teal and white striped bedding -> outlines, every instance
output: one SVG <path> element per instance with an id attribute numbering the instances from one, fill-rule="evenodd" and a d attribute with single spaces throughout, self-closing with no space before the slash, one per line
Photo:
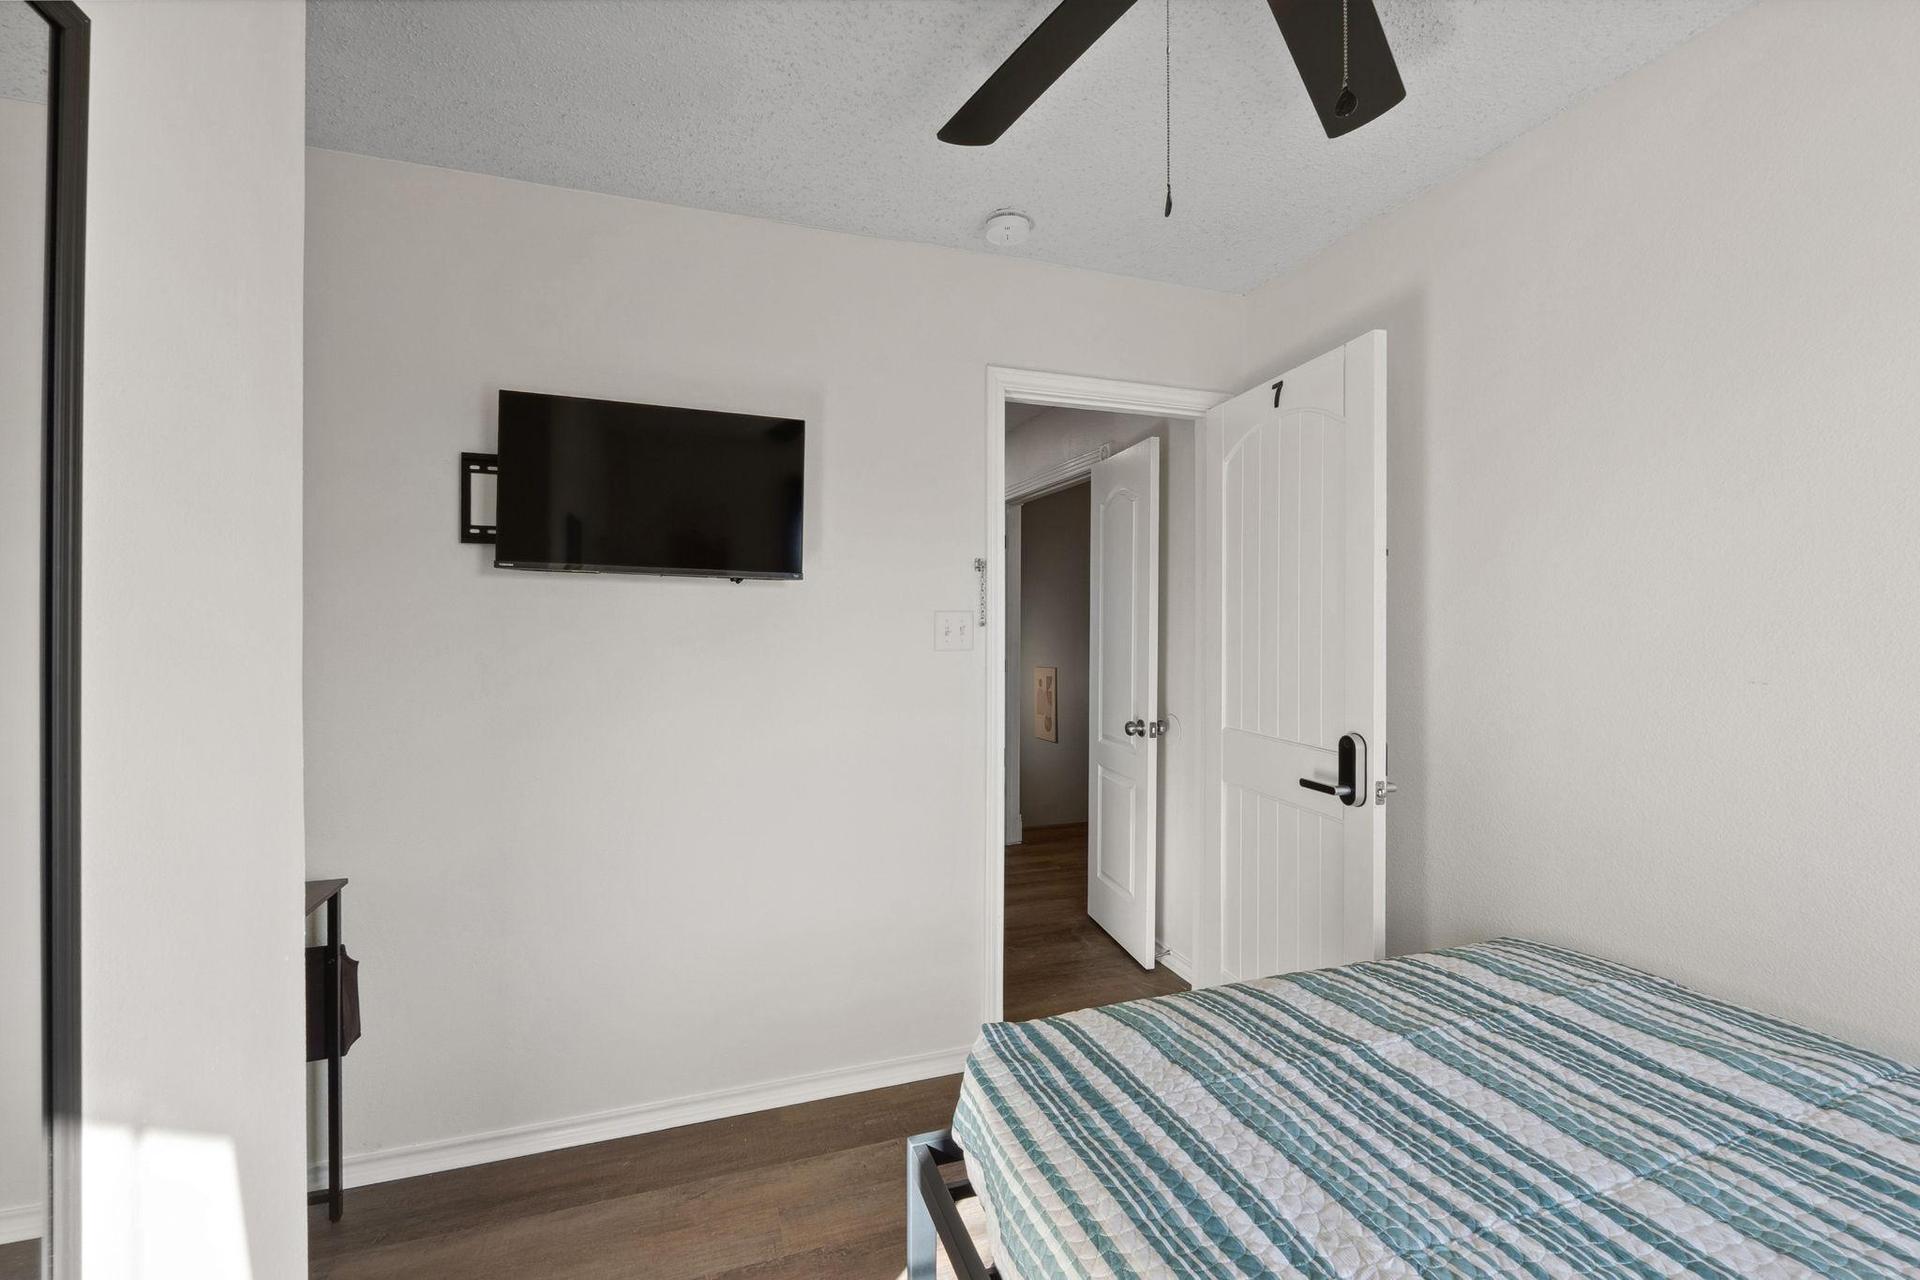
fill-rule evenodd
<path id="1" fill-rule="evenodd" d="M 1920 1070 L 1631 969 L 1539 943 L 1505 941 L 1207 989 L 1031 1022 L 988 1025 L 969 1060 L 954 1130 L 987 1208 L 995 1260 L 1008 1280 L 1060 1277 L 1485 1276 L 1920 1277 Z"/>

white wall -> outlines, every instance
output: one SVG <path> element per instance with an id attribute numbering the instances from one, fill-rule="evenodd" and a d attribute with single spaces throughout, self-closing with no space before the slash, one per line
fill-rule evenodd
<path id="1" fill-rule="evenodd" d="M 0 98 L 0 1242 L 36 1237 L 44 1189 L 41 1076 L 39 639 L 43 314 L 46 231 L 46 109 L 40 104 Z"/>
<path id="2" fill-rule="evenodd" d="M 1090 487 L 1083 483 L 1021 505 L 1021 615 L 1009 623 L 1009 633 L 1020 648 L 1019 755 L 1008 767 L 1018 767 L 1022 825 L 1027 827 L 1087 821 L 1088 763 L 1088 654 L 1090 631 Z M 1035 667 L 1056 668 L 1056 741 L 1048 741 L 1036 735 Z"/>
<path id="3" fill-rule="evenodd" d="M 1252 295 L 1246 385 L 1377 325 L 1389 330 L 1389 711 L 1395 796 L 1388 835 L 1388 946 L 1393 953 L 1515 932 L 1591 949 L 1897 1054 L 1920 1060 L 1920 799 L 1904 777 L 1920 740 L 1920 668 L 1910 650 L 1920 623 L 1920 431 L 1920 237 L 1920 116 L 1909 62 L 1920 41 L 1920 6 L 1901 0 L 1760 3 L 1327 252 L 1302 272 Z"/>
<path id="4" fill-rule="evenodd" d="M 309 157 L 307 480 L 307 702 L 311 871 L 350 876 L 348 934 L 363 967 L 367 1036 L 354 1051 L 354 1150 L 395 1149 L 613 1110 L 612 1126 L 646 1127 L 688 1113 L 623 1110 L 865 1065 L 896 1076 L 952 1069 L 982 1011 L 985 651 L 935 652 L 932 613 L 974 607 L 983 539 L 985 368 L 992 363 L 1205 387 L 1229 379 L 1242 332 L 1240 300 L 1193 290 L 317 151 Z M 493 447 L 495 394 L 502 386 L 803 416 L 810 423 L 805 581 L 777 584 L 513 573 L 454 539 L 456 453 Z M 471 1149 L 416 1152 L 427 1163 L 474 1158 Z"/>
<path id="5" fill-rule="evenodd" d="M 82 1221 L 87 1279 L 292 1280 L 305 1274 L 299 883 L 302 871 L 300 458 L 304 11 L 300 4 L 94 2 L 85 402 L 82 787 L 84 972 Z"/>

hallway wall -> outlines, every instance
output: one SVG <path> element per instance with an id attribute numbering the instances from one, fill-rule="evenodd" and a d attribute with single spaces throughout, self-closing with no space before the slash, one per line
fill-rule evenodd
<path id="1" fill-rule="evenodd" d="M 1020 647 L 1020 798 L 1022 822 L 1029 827 L 1087 820 L 1090 515 L 1090 486 L 1083 483 L 1025 504 L 1022 509 Z M 1036 736 L 1036 666 L 1057 668 L 1056 705 L 1057 742 Z"/>

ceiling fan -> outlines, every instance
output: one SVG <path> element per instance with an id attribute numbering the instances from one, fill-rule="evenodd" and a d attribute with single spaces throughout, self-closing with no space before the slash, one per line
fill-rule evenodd
<path id="1" fill-rule="evenodd" d="M 1329 138 L 1338 137 L 1378 118 L 1405 97 L 1405 91 L 1372 0 L 1266 0 Z M 984 146 L 995 142 L 1085 51 L 1135 4 L 1137 0 L 1062 0 L 938 132 L 940 141 L 962 146 Z"/>

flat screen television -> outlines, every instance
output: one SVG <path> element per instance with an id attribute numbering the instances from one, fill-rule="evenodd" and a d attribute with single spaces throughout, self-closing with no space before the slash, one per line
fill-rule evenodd
<path id="1" fill-rule="evenodd" d="M 503 390 L 499 395 L 496 565 L 503 568 L 778 579 L 801 578 L 805 423 L 798 420 Z"/>

